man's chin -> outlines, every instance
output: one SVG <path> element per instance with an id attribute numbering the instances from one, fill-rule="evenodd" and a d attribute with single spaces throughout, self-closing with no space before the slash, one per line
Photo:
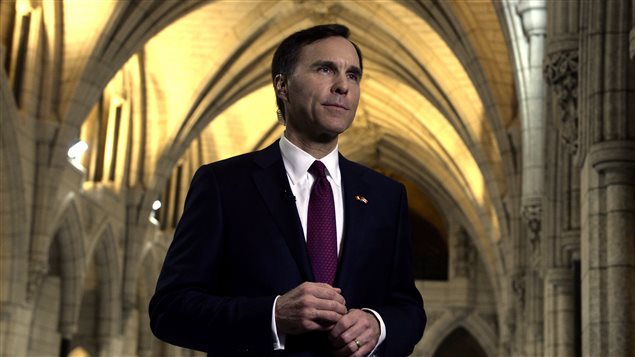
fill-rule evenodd
<path id="1" fill-rule="evenodd" d="M 327 144 L 325 143 L 330 143 L 337 139 L 340 133 L 321 133 L 315 137 L 316 142 L 322 143 Z"/>
<path id="2" fill-rule="evenodd" d="M 337 139 L 339 135 L 343 134 L 352 124 L 352 120 L 348 125 L 342 125 L 345 123 L 336 123 L 327 127 L 322 127 L 322 131 L 316 135 L 316 141 L 322 143 L 329 143 Z"/>

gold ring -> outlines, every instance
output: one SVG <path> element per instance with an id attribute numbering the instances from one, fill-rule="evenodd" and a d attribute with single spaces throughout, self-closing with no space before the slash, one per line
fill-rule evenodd
<path id="1" fill-rule="evenodd" d="M 361 348 L 361 344 L 359 340 L 357 339 L 354 340 L 354 341 L 358 348 L 359 349 Z"/>

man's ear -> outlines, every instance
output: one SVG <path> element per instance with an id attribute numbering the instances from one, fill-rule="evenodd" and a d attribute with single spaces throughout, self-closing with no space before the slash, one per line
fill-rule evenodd
<path id="1" fill-rule="evenodd" d="M 273 83 L 274 81 L 274 89 L 277 97 L 283 100 L 284 101 L 288 101 L 288 84 L 286 76 L 282 74 L 277 74 L 274 78 Z"/>

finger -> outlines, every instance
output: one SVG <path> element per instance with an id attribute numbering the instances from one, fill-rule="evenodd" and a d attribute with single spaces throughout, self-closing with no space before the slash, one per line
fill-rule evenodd
<path id="1" fill-rule="evenodd" d="M 315 302 L 316 304 L 316 308 L 320 309 L 321 310 L 332 311 L 337 313 L 341 316 L 339 317 L 346 315 L 348 311 L 345 305 L 337 301 L 331 300 L 319 299 Z"/>
<path id="2" fill-rule="evenodd" d="M 336 349 L 346 345 L 355 340 L 361 341 L 365 343 L 370 341 L 373 346 L 378 342 L 379 332 L 374 326 L 374 317 L 363 311 L 359 310 L 351 310 L 348 314 L 341 318 L 329 333 L 329 338 L 332 344 Z"/>
<path id="3" fill-rule="evenodd" d="M 367 330 L 354 340 L 353 343 L 356 339 L 359 343 L 360 347 L 356 352 L 354 352 L 353 356 L 366 356 L 374 349 L 378 342 L 376 338 L 375 338 L 370 330 Z"/>
<path id="4" fill-rule="evenodd" d="M 312 295 L 306 295 L 299 299 L 300 304 L 306 308 L 310 309 L 314 309 L 324 311 L 330 311 L 334 312 L 338 314 L 338 319 L 347 313 L 347 309 L 344 305 L 337 301 L 319 298 Z"/>
<path id="5" fill-rule="evenodd" d="M 356 309 L 350 309 L 348 313 L 341 318 L 333 328 L 330 333 L 332 341 L 340 339 L 339 344 L 345 344 L 351 341 L 352 339 L 360 334 L 368 324 L 364 319 L 367 317 L 364 311 Z M 360 323 L 359 326 L 354 326 Z"/>
<path id="6" fill-rule="evenodd" d="M 303 320 L 301 324 L 304 331 L 325 331 L 329 330 L 332 325 L 325 323 L 320 323 L 316 321 L 307 320 Z"/>
<path id="7" fill-rule="evenodd" d="M 358 345 L 354 340 L 347 344 L 343 347 L 335 351 L 335 355 L 339 357 L 358 356 L 364 356 L 371 351 L 368 347 L 360 344 Z"/>
<path id="8" fill-rule="evenodd" d="M 329 331 L 332 328 L 343 315 L 333 311 L 327 310 L 320 310 L 314 309 L 306 318 L 317 323 L 328 326 Z"/>
<path id="9" fill-rule="evenodd" d="M 319 298 L 329 300 L 333 300 L 345 305 L 345 300 L 341 293 L 341 289 L 338 288 L 334 288 L 327 284 L 321 283 L 307 283 L 304 291 L 309 294 Z"/>
<path id="10" fill-rule="evenodd" d="M 317 308 L 316 309 L 333 311 L 343 315 L 348 311 L 344 303 L 344 299 L 338 294 L 331 291 L 330 295 L 327 291 L 326 293 L 320 288 L 314 288 L 312 289 L 307 287 L 305 291 L 303 291 L 299 301 L 302 306 Z"/>

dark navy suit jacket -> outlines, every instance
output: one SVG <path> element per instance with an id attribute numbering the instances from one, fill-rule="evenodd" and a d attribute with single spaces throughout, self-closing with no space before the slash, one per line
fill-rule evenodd
<path id="1" fill-rule="evenodd" d="M 167 254 L 149 309 L 152 331 L 157 337 L 172 344 L 207 352 L 211 356 L 329 356 L 329 345 L 324 332 L 287 337 L 285 351 L 273 352 L 271 324 L 273 302 L 276 297 L 307 281 L 314 281 L 303 232 L 286 174 L 278 141 L 265 149 L 203 166 L 195 173 L 185 204 L 184 211 Z M 386 325 L 387 335 L 381 350 L 383 356 L 406 356 L 422 336 L 426 321 L 422 299 L 414 284 L 411 268 L 411 256 L 406 193 L 403 185 L 340 156 L 344 211 L 344 234 L 334 286 L 341 288 L 348 308 L 369 308 L 378 312 Z M 368 203 L 358 200 L 355 196 L 363 196 Z"/>

